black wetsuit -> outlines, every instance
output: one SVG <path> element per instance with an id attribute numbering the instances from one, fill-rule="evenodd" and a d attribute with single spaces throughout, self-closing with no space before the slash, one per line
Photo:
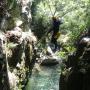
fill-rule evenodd
<path id="1" fill-rule="evenodd" d="M 54 21 L 53 19 L 53 25 L 52 29 L 53 33 L 52 35 L 51 42 L 52 43 L 56 46 L 55 47 L 54 51 L 56 51 L 58 46 L 57 42 L 57 38 L 55 37 L 59 31 L 59 27 L 61 23 L 62 25 L 61 21 L 55 19 Z"/>

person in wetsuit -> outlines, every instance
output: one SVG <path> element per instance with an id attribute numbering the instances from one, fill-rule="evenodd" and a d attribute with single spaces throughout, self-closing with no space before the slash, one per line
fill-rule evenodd
<path id="1" fill-rule="evenodd" d="M 56 51 L 58 47 L 57 40 L 59 36 L 60 32 L 59 34 L 59 27 L 62 23 L 63 22 L 56 17 L 52 17 L 53 24 L 52 27 L 49 32 L 53 31 L 52 32 L 51 43 L 55 45 L 55 47 L 53 51 L 55 52 Z"/>

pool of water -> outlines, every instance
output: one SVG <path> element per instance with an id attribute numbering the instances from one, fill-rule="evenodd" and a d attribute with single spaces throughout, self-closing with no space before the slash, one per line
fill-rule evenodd
<path id="1" fill-rule="evenodd" d="M 58 65 L 49 67 L 43 66 L 39 67 L 41 68 L 40 71 L 38 71 L 34 69 L 30 78 L 29 77 L 29 81 L 27 85 L 25 90 L 59 90 L 59 85 L 60 71 L 60 65 Z"/>

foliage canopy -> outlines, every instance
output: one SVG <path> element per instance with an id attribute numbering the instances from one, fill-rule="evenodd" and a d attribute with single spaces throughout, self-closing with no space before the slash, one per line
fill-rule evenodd
<path id="1" fill-rule="evenodd" d="M 66 33 L 70 32 L 70 42 L 75 41 L 78 36 L 79 36 L 82 31 L 86 30 L 86 29 L 89 25 L 90 18 L 89 13 L 90 13 L 90 9 L 89 4 L 90 6 L 90 1 L 88 0 L 34 0 L 32 7 L 33 11 L 32 13 L 33 15 L 32 14 L 33 18 L 33 23 L 32 23 L 34 26 L 34 31 L 37 33 L 39 38 L 42 37 L 47 30 L 46 29 L 51 26 L 51 17 L 53 16 L 57 16 L 62 19 L 63 19 L 64 23 L 61 27 L 61 32 L 65 32 Z"/>

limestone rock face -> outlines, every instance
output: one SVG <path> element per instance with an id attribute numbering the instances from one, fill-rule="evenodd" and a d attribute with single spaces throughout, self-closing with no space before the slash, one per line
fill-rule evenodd
<path id="1" fill-rule="evenodd" d="M 8 77 L 7 65 L 6 52 L 6 41 L 7 41 L 3 33 L 0 33 L 0 90 L 10 90 L 10 87 Z"/>
<path id="2" fill-rule="evenodd" d="M 30 33 L 32 32 L 19 32 L 18 30 L 13 33 L 12 32 L 14 31 L 9 31 L 9 33 L 14 35 L 14 37 L 11 42 L 11 40 L 9 40 L 8 45 L 8 49 L 7 53 L 8 57 L 7 57 L 8 59 L 9 73 L 10 71 L 9 75 L 13 75 L 16 77 L 16 84 L 14 85 L 11 84 L 11 88 L 15 86 L 17 89 L 18 87 L 17 85 L 21 83 L 23 83 L 24 86 L 24 82 L 25 84 L 27 78 L 26 78 L 28 75 L 29 71 L 31 68 L 31 63 L 33 62 L 32 60 L 33 52 L 34 48 L 33 47 L 34 43 L 36 43 L 36 37 L 32 34 Z M 9 76 L 10 78 L 10 82 L 13 82 L 13 77 L 12 80 L 10 76 Z M 17 41 L 16 38 L 18 35 L 22 35 L 20 37 L 19 36 Z M 20 33 L 22 34 L 18 34 L 19 33 Z M 10 69 L 11 68 L 13 69 Z"/>
<path id="3" fill-rule="evenodd" d="M 0 89 L 3 90 L 3 89 L 6 90 L 7 87 L 9 89 L 7 90 L 12 89 L 13 89 L 17 90 L 21 88 L 23 88 L 22 84 L 23 86 L 26 83 L 28 74 L 31 68 L 31 65 L 33 61 L 32 62 L 32 57 L 34 54 L 34 45 L 36 42 L 37 41 L 36 38 L 33 33 L 29 31 L 30 32 L 22 32 L 21 29 L 20 29 L 16 27 L 14 30 L 9 31 L 8 30 L 6 34 L 4 33 L 0 33 L 0 70 L 1 76 Z M 14 36 L 14 38 L 11 37 Z M 18 39 L 15 38 L 19 37 L 18 38 Z M 21 86 L 21 87 L 19 86 L 20 84 Z"/>
<path id="4" fill-rule="evenodd" d="M 1 13 L 0 14 L 0 29 L 2 32 L 2 34 L 0 34 L 0 74 L 1 72 L 0 79 L 0 90 L 10 90 L 10 89 L 14 90 L 18 90 L 22 88 L 25 84 L 27 80 L 25 79 L 27 79 L 30 68 L 30 67 L 32 60 L 34 43 L 35 44 L 37 40 L 33 33 L 31 31 L 31 21 L 32 19 L 31 14 L 31 10 L 32 0 L 0 0 L 0 12 L 3 12 Z M 5 37 L 5 41 L 4 39 Z"/>

